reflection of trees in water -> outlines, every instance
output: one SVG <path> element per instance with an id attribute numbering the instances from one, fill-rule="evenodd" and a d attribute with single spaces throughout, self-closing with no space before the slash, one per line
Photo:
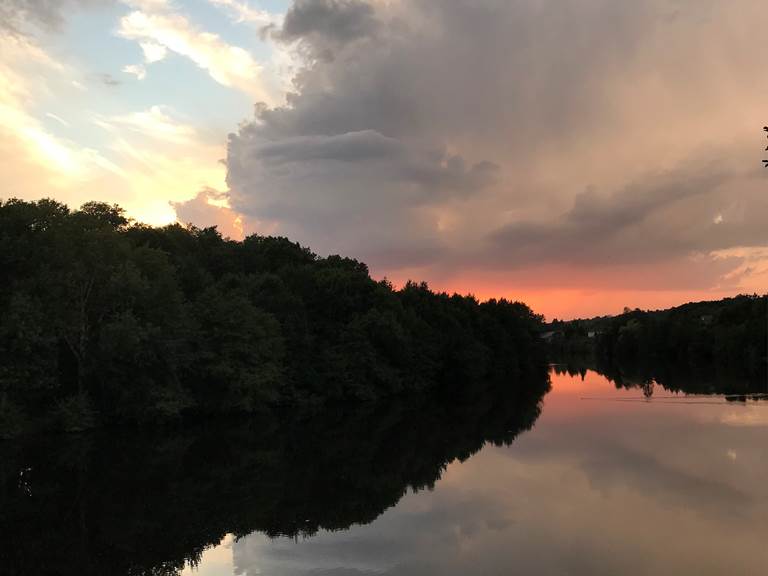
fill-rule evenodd
<path id="1" fill-rule="evenodd" d="M 668 392 L 679 392 L 687 394 L 709 394 L 726 395 L 726 400 L 764 399 L 768 389 L 768 375 L 763 371 L 746 373 L 720 366 L 693 367 L 686 363 L 666 363 L 650 358 L 628 362 L 609 361 L 599 356 L 586 355 L 572 355 L 554 358 L 553 368 L 557 374 L 566 374 L 584 379 L 587 370 L 593 370 L 613 383 L 617 388 L 632 389 L 640 389 L 646 398 L 652 398 L 659 386 Z"/>
<path id="2" fill-rule="evenodd" d="M 584 368 L 593 368 L 621 387 L 642 389 L 646 396 L 653 396 L 653 385 L 657 383 L 669 391 L 702 394 L 743 395 L 768 392 L 768 321 L 768 296 L 740 295 L 717 301 L 695 302 L 660 311 L 625 310 L 622 315 L 567 322 L 553 322 L 550 326 L 549 352 L 554 361 L 563 362 L 582 372 Z"/>
<path id="3" fill-rule="evenodd" d="M 353 524 L 367 523 L 398 502 L 408 489 L 432 488 L 450 461 L 466 459 L 488 442 L 503 446 L 534 425 L 550 381 L 544 373 L 536 380 L 468 396 L 458 392 L 449 399 L 428 398 L 308 417 L 265 417 L 234 425 L 211 424 L 149 436 L 103 434 L 0 444 L 0 531 L 0 564 L 6 574 L 176 574 L 186 562 L 198 560 L 205 547 L 218 543 L 227 532 L 240 536 L 259 530 L 269 535 L 309 536 L 321 529 L 342 530 Z"/>
<path id="4" fill-rule="evenodd" d="M 643 395 L 647 398 L 652 398 L 654 391 L 654 387 L 655 381 L 651 379 L 641 383 L 640 385 L 643 391 Z"/>

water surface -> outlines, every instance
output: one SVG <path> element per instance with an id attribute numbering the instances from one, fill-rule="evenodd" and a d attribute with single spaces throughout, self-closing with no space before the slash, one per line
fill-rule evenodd
<path id="1" fill-rule="evenodd" d="M 318 416 L 281 418 L 265 417 L 243 423 L 165 430 L 162 434 L 106 433 L 0 444 L 0 574 L 64 574 L 248 576 L 311 576 L 518 574 L 570 575 L 727 574 L 764 574 L 768 561 L 768 404 L 759 396 L 689 395 L 674 393 L 647 381 L 644 386 L 616 385 L 594 371 L 571 373 L 555 370 L 546 377 L 496 390 L 389 404 Z"/>
<path id="2" fill-rule="evenodd" d="M 585 375 L 552 374 L 552 391 L 545 397 L 543 410 L 534 427 L 506 447 L 488 446 L 464 462 L 451 462 L 432 491 L 409 493 L 372 523 L 339 531 L 322 531 L 310 538 L 270 538 L 258 532 L 237 540 L 228 535 L 220 545 L 206 552 L 196 568 L 187 567 L 184 573 L 210 576 L 249 575 L 390 575 L 543 574 L 559 575 L 736 574 L 765 574 L 768 563 L 768 403 L 717 396 L 689 396 L 671 393 L 656 385 L 649 400 L 640 388 L 619 389 L 595 372 L 587 371 Z"/>

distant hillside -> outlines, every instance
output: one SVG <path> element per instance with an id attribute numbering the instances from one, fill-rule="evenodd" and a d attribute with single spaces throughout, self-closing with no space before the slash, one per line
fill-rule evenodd
<path id="1" fill-rule="evenodd" d="M 592 354 L 603 363 L 630 365 L 643 361 L 696 368 L 710 368 L 735 370 L 747 374 L 755 374 L 764 370 L 768 357 L 768 296 L 743 295 L 722 300 L 691 303 L 660 311 L 626 310 L 622 315 L 564 322 L 557 321 L 544 325 L 542 336 L 555 354 Z"/>

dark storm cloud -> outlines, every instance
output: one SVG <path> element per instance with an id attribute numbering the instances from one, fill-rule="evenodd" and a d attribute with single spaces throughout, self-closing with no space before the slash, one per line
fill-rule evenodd
<path id="1" fill-rule="evenodd" d="M 390 136 L 398 135 L 444 141 L 458 137 L 481 139 L 491 146 L 526 147 L 533 143 L 530 139 L 534 133 L 537 141 L 560 138 L 565 130 L 591 123 L 592 115 L 603 103 L 596 97 L 599 87 L 590 83 L 606 69 L 618 69 L 638 41 L 644 24 L 655 16 L 647 6 L 616 7 L 616 3 L 603 0 L 538 4 L 497 0 L 479 2 L 420 0 L 383 10 L 377 33 L 370 32 L 363 42 L 342 48 L 336 62 L 315 62 L 297 77 L 298 92 L 290 97 L 289 107 L 263 111 L 263 133 L 334 134 L 371 129 Z M 312 41 L 312 31 L 301 37 Z"/>
<path id="2" fill-rule="evenodd" d="M 596 266 L 652 263 L 675 259 L 685 260 L 689 255 L 758 244 L 766 241 L 765 230 L 768 200 L 759 190 L 759 174 L 751 174 L 752 186 L 748 175 L 739 174 L 715 163 L 708 166 L 703 161 L 700 167 L 678 170 L 674 172 L 647 176 L 610 195 L 602 195 L 591 189 L 576 195 L 571 209 L 561 216 L 544 221 L 523 221 L 509 224 L 491 233 L 491 246 L 485 254 L 492 255 L 496 265 L 511 267 L 540 262 L 598 267 Z M 718 212 L 718 206 L 741 205 L 740 213 L 729 216 Z M 740 182 L 738 194 L 734 194 L 733 183 Z"/>
<path id="3" fill-rule="evenodd" d="M 355 162 L 390 163 L 392 178 L 410 181 L 427 189 L 471 191 L 492 181 L 498 169 L 495 164 L 485 161 L 469 166 L 462 157 L 433 151 L 422 152 L 409 150 L 405 144 L 395 139 L 386 137 L 374 131 L 369 130 L 330 136 L 310 136 L 286 138 L 276 143 L 268 143 L 255 147 L 253 154 L 259 160 L 276 164 L 288 163 L 331 162 Z"/>
<path id="4" fill-rule="evenodd" d="M 328 252 L 349 252 L 349 245 L 357 245 L 365 255 L 380 264 L 393 268 L 426 265 L 445 251 L 444 243 L 424 221 L 423 211 L 446 199 L 467 197 L 488 185 L 496 177 L 497 167 L 489 162 L 468 163 L 461 157 L 438 150 L 420 149 L 415 145 L 371 131 L 350 132 L 331 136 L 309 135 L 266 140 L 255 130 L 245 130 L 230 136 L 227 161 L 231 203 L 235 209 L 255 219 L 279 223 L 282 230 L 306 243 L 311 240 Z"/>
<path id="5" fill-rule="evenodd" d="M 401 147 L 397 140 L 386 137 L 374 131 L 369 130 L 325 137 L 315 135 L 300 137 L 287 138 L 275 143 L 268 143 L 259 148 L 256 153 L 259 158 L 276 162 L 300 162 L 314 160 L 335 160 L 344 162 L 377 159 L 394 158 L 402 153 Z"/>
<path id="6" fill-rule="evenodd" d="M 508 266 L 540 261 L 600 265 L 615 263 L 636 263 L 695 250 L 698 244 L 685 234 L 684 223 L 674 218 L 671 231 L 662 221 L 663 212 L 695 209 L 704 196 L 712 195 L 718 188 L 733 177 L 728 171 L 713 166 L 709 171 L 682 171 L 645 177 L 610 195 L 602 195 L 590 189 L 576 195 L 571 209 L 562 216 L 541 222 L 526 221 L 511 223 L 492 233 L 491 238 L 498 250 L 496 254 L 500 262 Z M 708 214 L 697 223 L 703 234 L 718 233 L 718 226 Z"/>
<path id="7" fill-rule="evenodd" d="M 360 0 L 296 0 L 286 14 L 283 26 L 278 36 L 282 39 L 288 41 L 311 37 L 321 38 L 326 41 L 342 44 L 372 34 L 377 25 L 374 8 L 369 4 Z"/>
<path id="8" fill-rule="evenodd" d="M 533 263 L 577 263 L 595 268 L 618 261 L 652 264 L 659 259 L 679 261 L 681 269 L 712 264 L 693 256 L 735 247 L 765 245 L 766 205 L 747 169 L 755 143 L 746 142 L 747 110 L 758 109 L 757 88 L 733 94 L 748 76 L 754 85 L 755 45 L 747 31 L 761 14 L 768 16 L 764 3 L 745 0 L 736 7 L 709 1 L 659 0 L 619 3 L 609 0 L 514 2 L 495 0 L 342 2 L 301 0 L 292 5 L 280 35 L 305 47 L 306 62 L 285 105 L 259 109 L 256 118 L 230 137 L 227 162 L 231 206 L 252 219 L 272 221 L 283 232 L 324 252 L 348 252 L 384 272 L 417 264 L 444 271 L 469 266 L 515 270 Z M 715 145 L 725 165 L 712 165 L 707 146 Z M 399 266 L 394 255 L 407 255 Z M 330 49 L 332 58 L 316 57 Z"/>

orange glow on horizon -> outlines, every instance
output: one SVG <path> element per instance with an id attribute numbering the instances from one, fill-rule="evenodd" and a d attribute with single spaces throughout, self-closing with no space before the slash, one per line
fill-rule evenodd
<path id="1" fill-rule="evenodd" d="M 765 293 L 764 290 L 751 290 L 747 288 L 735 288 L 727 290 L 631 290 L 606 288 L 602 289 L 581 287 L 567 288 L 523 286 L 518 288 L 500 281 L 495 282 L 467 277 L 460 280 L 440 281 L 428 281 L 430 288 L 434 290 L 475 296 L 480 301 L 505 298 L 511 301 L 517 301 L 527 304 L 536 314 L 543 314 L 547 322 L 556 319 L 568 320 L 618 314 L 622 313 L 625 307 L 652 310 L 671 308 L 690 302 L 714 300 L 750 293 Z M 417 271 L 410 274 L 387 276 L 396 287 L 401 287 L 409 278 L 419 282 L 425 275 Z M 384 277 L 373 273 L 375 278 Z"/>

